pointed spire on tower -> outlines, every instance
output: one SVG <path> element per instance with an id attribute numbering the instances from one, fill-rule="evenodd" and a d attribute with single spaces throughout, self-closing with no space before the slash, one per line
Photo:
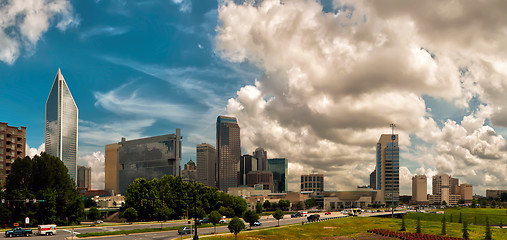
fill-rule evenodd
<path id="1" fill-rule="evenodd" d="M 56 79 L 60 81 L 62 81 L 63 80 L 64 82 L 64 78 L 62 74 L 61 75 L 61 70 L 62 69 L 58 68 Z"/>

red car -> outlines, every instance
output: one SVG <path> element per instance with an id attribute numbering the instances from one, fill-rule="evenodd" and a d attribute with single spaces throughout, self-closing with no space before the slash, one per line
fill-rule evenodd
<path id="1" fill-rule="evenodd" d="M 330 212 L 325 212 L 325 215 L 330 215 L 332 213 Z"/>

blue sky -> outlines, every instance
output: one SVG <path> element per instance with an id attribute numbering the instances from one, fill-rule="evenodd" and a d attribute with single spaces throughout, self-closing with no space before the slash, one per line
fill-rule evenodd
<path id="1" fill-rule="evenodd" d="M 506 28 L 505 21 L 489 17 L 505 14 L 480 14 L 505 9 L 502 3 L 474 4 L 457 2 L 447 5 L 434 1 L 400 4 L 395 0 L 383 2 L 323 0 L 319 1 L 146 0 L 142 1 L 113 0 L 109 1 L 11 1 L 0 7 L 0 120 L 14 126 L 26 126 L 30 153 L 36 153 L 44 142 L 44 106 L 58 67 L 62 72 L 79 109 L 79 164 L 92 166 L 94 189 L 103 186 L 104 145 L 119 141 L 122 136 L 128 139 L 174 133 L 175 128 L 181 128 L 183 137 L 183 163 L 195 158 L 195 145 L 204 142 L 215 144 L 215 122 L 218 115 L 226 114 L 239 117 L 243 155 L 259 147 L 266 148 L 269 157 L 285 157 L 289 159 L 289 189 L 297 190 L 299 175 L 315 171 L 327 175 L 326 190 L 346 189 L 352 186 L 366 184 L 375 162 L 375 144 L 381 133 L 390 133 L 389 123 L 396 122 L 402 148 L 400 176 L 402 194 L 410 194 L 410 179 L 415 174 L 425 174 L 429 177 L 439 173 L 447 173 L 475 186 L 474 192 L 481 194 L 488 188 L 506 188 L 507 154 L 505 138 L 507 123 L 506 105 L 507 75 L 503 68 L 507 60 L 507 52 L 502 48 L 507 36 L 498 30 Z"/>
<path id="2" fill-rule="evenodd" d="M 12 64 L 0 63 L 1 96 L 4 102 L 0 108 L 4 113 L 1 120 L 15 126 L 27 126 L 27 144 L 31 147 L 37 147 L 44 142 L 44 106 L 57 69 L 61 69 L 80 111 L 80 133 L 79 156 L 104 149 L 103 143 L 119 141 L 118 136 L 98 135 L 92 139 L 87 137 L 86 131 L 91 128 L 107 126 L 117 134 L 134 137 L 160 135 L 174 133 L 174 128 L 181 127 L 186 149 L 182 160 L 195 159 L 195 153 L 188 150 L 203 140 L 214 144 L 214 119 L 219 114 L 224 114 L 227 99 L 233 97 L 240 86 L 253 81 L 258 71 L 247 65 L 226 62 L 215 56 L 213 48 L 218 5 L 217 1 L 204 1 L 188 6 L 167 1 L 71 1 L 74 11 L 72 15 L 79 23 L 63 31 L 51 26 L 31 50 L 23 49 L 20 57 Z M 199 137 L 187 135 L 196 128 L 200 128 Z"/>

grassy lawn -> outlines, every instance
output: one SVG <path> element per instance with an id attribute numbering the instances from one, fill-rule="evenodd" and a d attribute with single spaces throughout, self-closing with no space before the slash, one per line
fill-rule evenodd
<path id="1" fill-rule="evenodd" d="M 400 219 L 379 218 L 369 217 L 371 218 L 356 217 L 352 218 L 345 218 L 303 225 L 295 225 L 288 227 L 281 227 L 249 232 L 249 231 L 242 232 L 238 234 L 238 239 L 266 239 L 270 240 L 287 239 L 329 239 L 329 237 L 342 236 L 354 236 L 358 234 L 366 233 L 366 230 L 377 228 L 399 230 L 401 223 Z M 440 234 L 441 230 L 441 226 L 440 222 L 434 221 L 421 221 L 422 232 L 430 234 Z M 462 237 L 462 224 L 456 223 L 447 223 L 447 235 L 457 237 Z M 484 239 L 485 226 L 469 226 L 469 231 L 471 239 Z M 507 239 L 507 229 L 492 228 L 493 239 Z M 415 232 L 416 220 L 408 219 L 406 221 L 407 230 L 410 232 Z M 228 234 L 229 235 L 212 236 L 206 239 L 234 239 L 234 235 Z"/>
<path id="2" fill-rule="evenodd" d="M 142 229 L 124 230 L 115 231 L 103 232 L 98 232 L 86 233 L 78 234 L 77 237 L 82 238 L 90 237 L 103 236 L 118 235 L 131 234 L 140 233 L 155 232 L 164 231 L 177 230 L 182 226 L 172 226 L 174 227 L 154 228 L 146 228 Z M 202 228 L 213 227 L 213 225 L 211 224 L 202 224 L 204 225 L 199 225 L 198 229 Z M 228 224 L 217 224 L 217 227 L 226 225 Z"/>
<path id="3" fill-rule="evenodd" d="M 407 215 L 407 218 L 412 219 L 417 219 L 419 216 L 421 220 L 428 221 L 441 221 L 444 214 L 448 223 L 450 222 L 459 223 L 460 213 L 462 214 L 462 220 L 470 224 L 485 225 L 486 223 L 486 216 L 488 217 L 491 225 L 498 226 L 501 221 L 503 225 L 507 225 L 507 209 L 503 208 L 502 209 L 496 208 L 479 208 L 459 207 L 457 208 L 448 208 L 444 210 L 445 214 L 419 213 L 414 213 L 412 212 Z"/>

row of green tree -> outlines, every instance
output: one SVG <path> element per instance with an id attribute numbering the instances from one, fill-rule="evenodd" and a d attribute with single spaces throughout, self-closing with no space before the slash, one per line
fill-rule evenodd
<path id="1" fill-rule="evenodd" d="M 61 225 L 68 225 L 73 222 L 77 223 L 80 222 L 83 216 L 84 207 L 82 199 L 77 190 L 74 182 L 68 174 L 68 170 L 60 159 L 43 152 L 40 156 L 36 156 L 32 158 L 28 157 L 21 159 L 18 158 L 11 166 L 11 171 L 4 186 L 5 191 L 0 191 L 0 197 L 3 201 L 0 205 L 0 222 L 2 225 L 6 224 L 10 226 L 14 223 L 24 223 L 25 218 L 29 217 L 31 225 L 54 223 Z"/>
<path id="2" fill-rule="evenodd" d="M 488 240 L 492 240 L 492 235 L 491 228 L 488 215 L 487 217 L 486 215 L 486 219 L 485 232 L 484 239 Z M 460 213 L 460 218 L 459 223 L 463 223 L 462 234 L 463 232 L 463 239 L 464 239 L 468 240 L 470 236 L 469 234 L 468 223 L 465 221 L 462 222 L 462 218 Z M 447 228 L 446 217 L 442 215 L 441 226 L 441 235 L 447 235 Z M 416 223 L 416 233 L 422 233 L 421 228 L 422 230 L 420 217 L 418 217 Z M 401 224 L 401 228 L 400 231 L 405 231 L 407 230 L 406 225 L 405 215 L 403 215 Z M 503 229 L 503 225 L 501 221 L 499 227 Z"/>
<path id="3" fill-rule="evenodd" d="M 160 179 L 154 179 L 150 181 L 140 178 L 133 181 L 127 188 L 125 195 L 125 205 L 121 208 L 122 216 L 129 221 L 150 221 L 154 220 L 163 221 L 171 219 L 179 219 L 186 216 L 194 218 L 194 196 L 196 204 L 196 214 L 198 218 L 202 218 L 208 215 L 215 210 L 221 214 L 228 217 L 241 217 L 248 207 L 244 199 L 230 195 L 199 183 L 189 183 L 182 181 L 181 177 L 168 176 L 164 176 Z"/>

